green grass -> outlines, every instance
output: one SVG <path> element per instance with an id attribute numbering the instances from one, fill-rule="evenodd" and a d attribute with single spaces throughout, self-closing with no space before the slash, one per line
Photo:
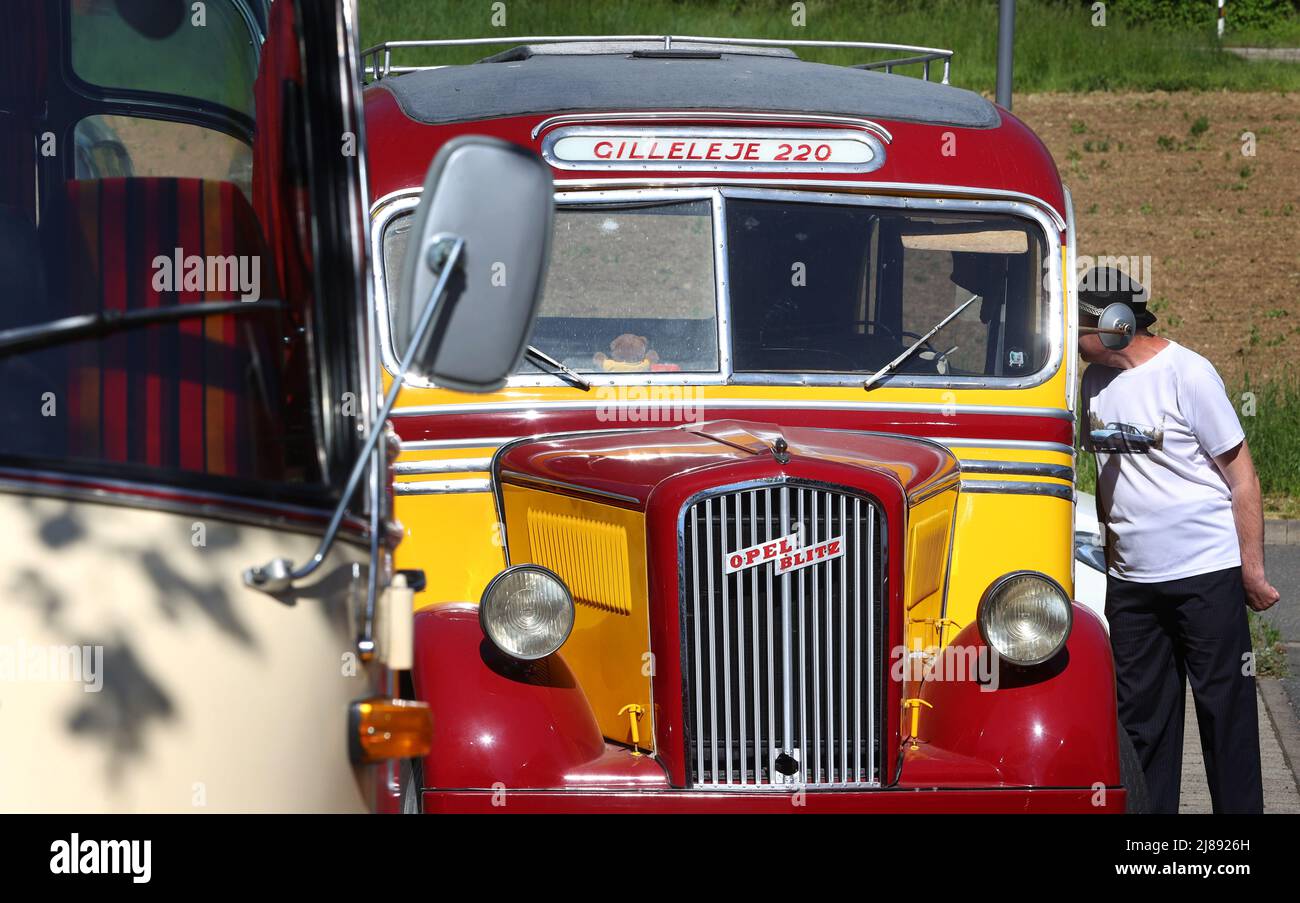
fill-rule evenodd
<path id="1" fill-rule="evenodd" d="M 492 27 L 493 4 L 458 0 L 360 0 L 363 47 L 394 39 L 502 36 L 537 34 L 683 34 L 823 40 L 848 39 L 921 44 L 955 49 L 952 84 L 990 93 L 994 88 L 998 5 L 990 0 L 936 0 L 920 4 L 871 0 L 823 0 L 807 4 L 806 28 L 791 24 L 791 2 L 780 0 L 518 0 L 506 3 L 506 27 Z M 1044 0 L 1018 3 L 1015 78 L 1016 92 L 1111 90 L 1300 90 L 1300 65 L 1272 61 L 1248 62 L 1220 49 L 1207 29 L 1181 31 L 1126 24 L 1119 12 L 1111 11 L 1106 27 L 1092 27 L 1088 5 Z M 393 62 L 402 64 L 465 63 L 505 47 L 402 51 Z M 835 63 L 864 62 L 873 56 L 860 50 L 800 50 L 806 58 Z"/>
<path id="2" fill-rule="evenodd" d="M 1289 669 L 1286 649 L 1279 629 L 1261 618 L 1257 613 L 1250 611 L 1248 617 L 1253 650 L 1255 658 L 1255 677 L 1280 679 L 1289 676 Z"/>
<path id="3" fill-rule="evenodd" d="M 1266 498 L 1300 499 L 1300 379 L 1292 377 L 1290 381 L 1277 381 L 1256 385 L 1246 384 L 1231 396 L 1236 402 L 1251 453 L 1260 477 L 1262 490 Z M 1249 392 L 1254 394 L 1253 416 L 1244 404 L 1243 394 Z"/>
<path id="4" fill-rule="evenodd" d="M 1300 47 L 1300 15 L 1282 23 L 1276 27 L 1265 30 L 1259 29 L 1243 29 L 1225 35 L 1224 43 L 1228 45 L 1248 47 Z"/>
<path id="5" fill-rule="evenodd" d="M 1292 377 L 1289 381 L 1276 381 L 1255 385 L 1248 382 L 1228 393 L 1237 409 L 1260 480 L 1266 513 L 1286 517 L 1300 517 L 1300 379 Z M 1096 477 L 1095 455 L 1083 451 L 1076 434 L 1076 480 L 1080 491 L 1095 493 Z"/>

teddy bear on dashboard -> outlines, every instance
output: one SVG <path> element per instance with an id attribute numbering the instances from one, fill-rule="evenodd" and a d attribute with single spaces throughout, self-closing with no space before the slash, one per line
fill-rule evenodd
<path id="1" fill-rule="evenodd" d="M 608 372 L 644 372 L 652 370 L 659 360 L 657 352 L 650 348 L 647 337 L 626 333 L 614 339 L 610 344 L 610 356 L 598 351 L 592 358 L 598 366 Z"/>

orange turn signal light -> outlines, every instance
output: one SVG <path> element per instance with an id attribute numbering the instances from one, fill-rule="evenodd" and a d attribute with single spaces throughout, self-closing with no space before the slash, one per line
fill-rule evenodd
<path id="1" fill-rule="evenodd" d="M 360 764 L 377 762 L 382 760 L 421 757 L 430 753 L 432 738 L 432 714 L 426 702 L 378 697 L 355 702 L 350 706 L 349 727 L 349 743 L 353 761 Z"/>

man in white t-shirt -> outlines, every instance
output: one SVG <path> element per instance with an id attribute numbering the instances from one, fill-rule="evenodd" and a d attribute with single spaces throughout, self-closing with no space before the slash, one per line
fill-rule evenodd
<path id="1" fill-rule="evenodd" d="M 1084 275 L 1079 292 L 1080 326 L 1095 326 L 1106 305 L 1123 302 L 1134 312 L 1138 329 L 1130 344 L 1121 349 L 1107 348 L 1095 333 L 1079 336 L 1080 355 L 1090 364 L 1083 375 L 1082 396 L 1084 446 L 1097 454 L 1097 518 L 1105 527 L 1108 584 L 1106 606 L 1116 671 L 1119 717 L 1142 763 L 1152 810 L 1176 814 L 1178 809 L 1183 739 L 1185 681 L 1190 677 L 1214 812 L 1262 812 L 1262 794 L 1256 701 L 1246 607 L 1263 612 L 1280 598 L 1264 576 L 1261 490 L 1238 417 L 1213 366 L 1199 354 L 1147 331 L 1156 318 L 1146 308 L 1144 289 L 1117 269 L 1097 268 Z"/>

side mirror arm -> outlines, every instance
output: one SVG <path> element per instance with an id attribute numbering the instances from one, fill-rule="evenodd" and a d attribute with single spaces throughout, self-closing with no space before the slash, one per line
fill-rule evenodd
<path id="1" fill-rule="evenodd" d="M 366 472 L 409 368 L 415 359 L 433 323 L 448 282 L 458 263 L 465 242 L 462 237 L 446 236 L 429 248 L 427 261 L 430 268 L 441 267 L 437 281 L 413 332 L 411 340 L 363 446 L 316 551 L 304 565 L 295 569 L 292 561 L 286 558 L 277 558 L 265 564 L 244 570 L 243 578 L 246 586 L 271 594 L 284 592 L 292 588 L 295 581 L 308 577 L 320 567 L 335 542 L 350 501 Z M 378 540 L 375 518 L 371 520 L 371 545 L 373 551 Z M 372 558 L 371 588 L 373 597 L 375 574 Z"/>

